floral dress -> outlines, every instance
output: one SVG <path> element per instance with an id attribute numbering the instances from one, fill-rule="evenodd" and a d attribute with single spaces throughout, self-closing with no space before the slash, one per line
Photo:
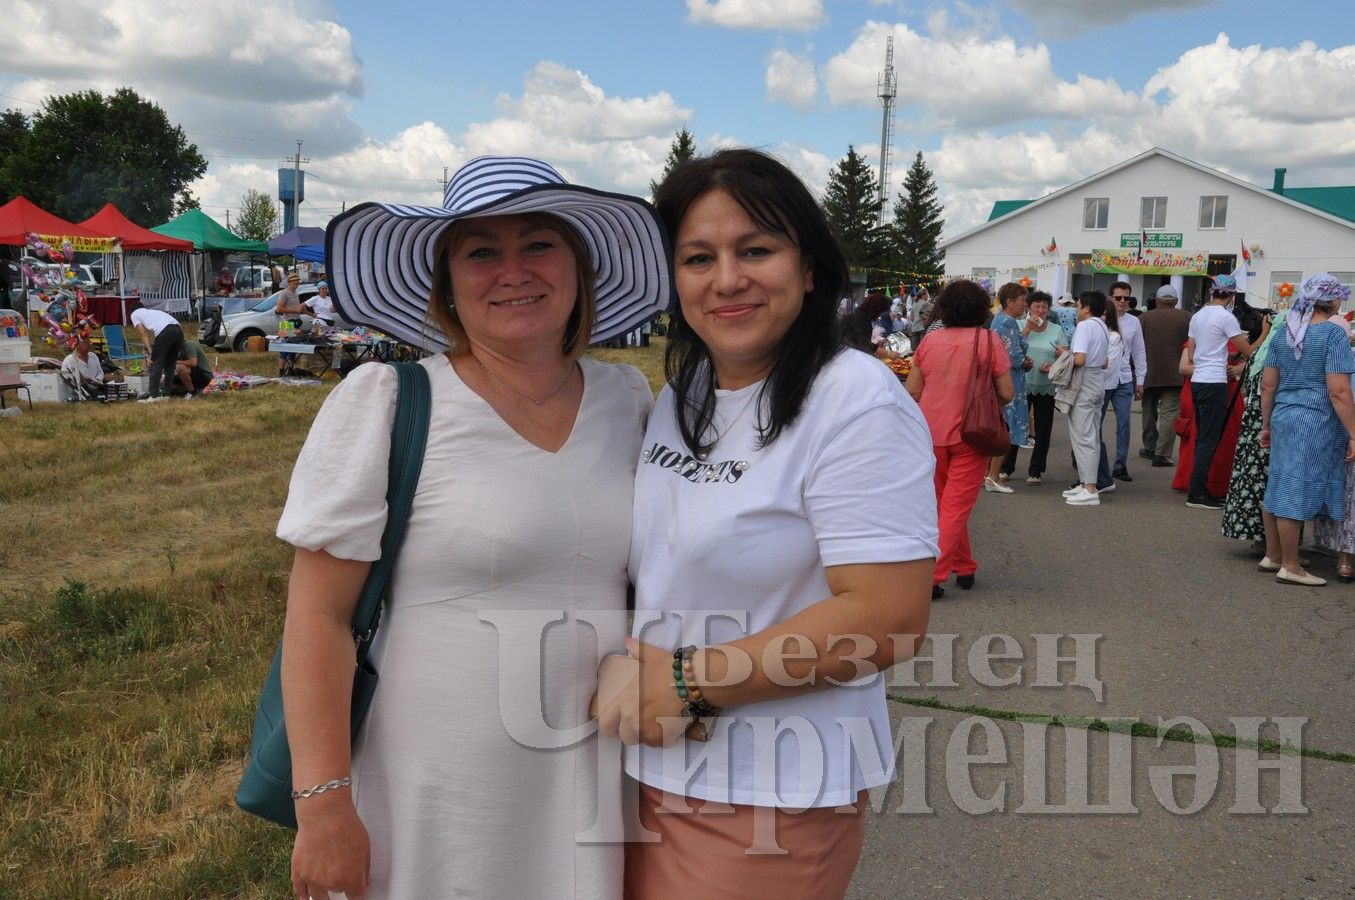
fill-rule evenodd
<path id="1" fill-rule="evenodd" d="M 1009 429 L 1011 445 L 1019 447 L 1026 444 L 1029 436 L 1028 429 L 1029 417 L 1023 363 L 1028 354 L 1029 344 L 1016 319 L 1005 313 L 999 313 L 993 320 L 991 328 L 1001 339 L 1011 361 L 1011 375 L 1014 387 L 1013 400 L 1003 407 L 1004 418 Z"/>
<path id="2" fill-rule="evenodd" d="M 1265 342 L 1253 356 L 1241 388 L 1244 407 L 1222 521 L 1222 533 L 1225 537 L 1248 541 L 1264 541 L 1263 502 L 1269 472 L 1270 450 L 1260 445 L 1262 417 L 1261 408 L 1261 379 L 1271 342 L 1285 331 L 1282 327 L 1274 330 L 1270 339 Z"/>

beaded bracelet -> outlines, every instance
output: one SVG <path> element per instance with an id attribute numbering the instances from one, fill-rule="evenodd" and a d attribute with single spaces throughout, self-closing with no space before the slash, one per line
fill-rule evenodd
<path id="1" fill-rule="evenodd" d="M 673 656 L 674 687 L 684 706 L 681 714 L 693 720 L 687 729 L 687 737 L 697 741 L 707 741 L 709 737 L 707 725 L 701 720 L 717 718 L 721 711 L 705 699 L 696 683 L 692 660 L 697 648 L 691 645 L 675 650 Z"/>
<path id="2" fill-rule="evenodd" d="M 291 798 L 294 800 L 307 798 L 346 786 L 351 785 L 351 776 L 325 782 L 324 783 L 300 790 L 295 790 L 291 792 Z"/>

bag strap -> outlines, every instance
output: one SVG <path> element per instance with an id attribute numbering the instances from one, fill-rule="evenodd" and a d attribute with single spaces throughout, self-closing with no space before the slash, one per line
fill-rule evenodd
<path id="1" fill-rule="evenodd" d="M 359 667 L 364 663 L 379 625 L 381 608 L 404 534 L 412 502 L 419 480 L 429 426 L 431 389 L 426 369 L 418 363 L 393 363 L 398 379 L 397 405 L 392 430 L 387 493 L 387 518 L 381 541 L 381 558 L 372 565 L 357 603 L 352 622 Z"/>

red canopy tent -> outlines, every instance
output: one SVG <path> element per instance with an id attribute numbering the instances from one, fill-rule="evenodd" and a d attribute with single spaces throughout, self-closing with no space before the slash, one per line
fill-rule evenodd
<path id="1" fill-rule="evenodd" d="M 191 253 L 194 249 L 192 242 L 162 235 L 137 225 L 126 217 L 111 203 L 107 203 L 99 212 L 80 223 L 79 227 L 89 229 L 101 234 L 110 235 L 120 240 L 124 250 L 177 250 Z"/>
<path id="2" fill-rule="evenodd" d="M 0 245 L 23 246 L 26 241 L 26 234 L 31 233 L 47 236 L 102 239 L 106 242 L 114 235 L 69 222 L 43 210 L 21 195 L 0 207 Z"/>

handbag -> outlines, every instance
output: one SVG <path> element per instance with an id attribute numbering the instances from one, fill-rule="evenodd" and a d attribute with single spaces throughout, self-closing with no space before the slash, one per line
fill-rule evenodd
<path id="1" fill-rule="evenodd" d="M 398 363 L 394 366 L 399 380 L 397 406 L 392 432 L 387 495 L 387 519 L 381 542 L 381 556 L 370 569 L 354 611 L 352 629 L 357 651 L 350 712 L 351 738 L 356 737 L 371 702 L 379 676 L 367 657 L 379 625 L 381 608 L 401 542 L 421 470 L 430 417 L 430 389 L 427 371 L 418 363 Z M 289 828 L 297 828 L 292 790 L 292 764 L 283 712 L 281 681 L 282 644 L 280 640 L 262 690 L 254 725 L 250 752 L 236 796 L 236 802 L 243 810 Z"/>
<path id="2" fill-rule="evenodd" d="M 961 424 L 961 440 L 983 455 L 991 457 L 1006 455 L 1010 448 L 1010 433 L 1002 413 L 1002 406 L 998 401 L 992 381 L 990 365 L 980 365 L 979 354 L 979 334 L 986 329 L 976 328 L 971 375 L 967 389 L 965 408 Z"/>

